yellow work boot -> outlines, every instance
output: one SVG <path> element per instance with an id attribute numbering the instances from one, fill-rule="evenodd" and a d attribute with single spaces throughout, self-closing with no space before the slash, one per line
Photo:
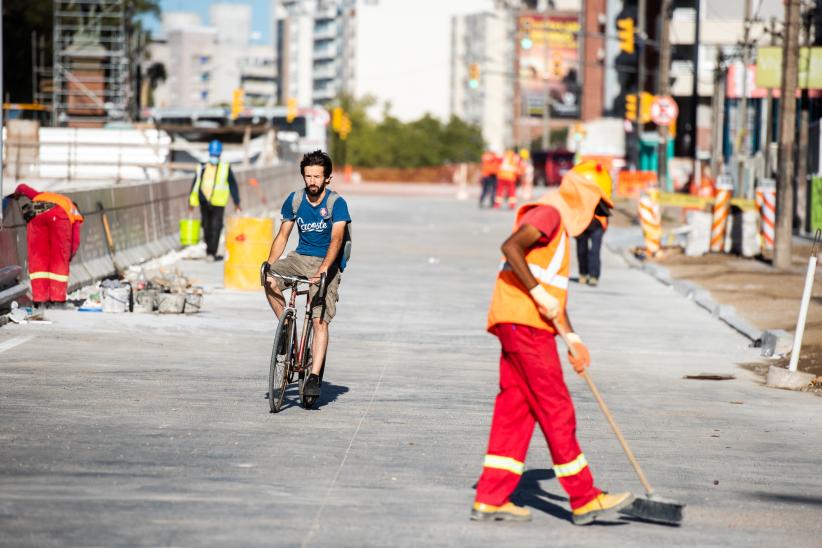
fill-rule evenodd
<path id="1" fill-rule="evenodd" d="M 632 503 L 634 499 L 634 495 L 628 492 L 614 494 L 602 493 L 590 502 L 579 508 L 573 510 L 572 515 L 572 520 L 575 525 L 583 525 L 591 523 L 597 518 L 607 513 L 616 512 L 626 507 Z"/>
<path id="2" fill-rule="evenodd" d="M 590 286 L 596 287 L 598 284 L 598 278 L 594 277 L 589 277 L 587 283 Z"/>
<path id="3" fill-rule="evenodd" d="M 586 275 L 579 275 L 578 282 L 581 285 L 586 285 L 588 282 L 588 276 Z"/>
<path id="4" fill-rule="evenodd" d="M 470 519 L 476 521 L 512 521 L 525 522 L 531 520 L 531 513 L 527 508 L 521 507 L 509 502 L 501 506 L 496 506 L 475 502 L 472 509 Z"/>

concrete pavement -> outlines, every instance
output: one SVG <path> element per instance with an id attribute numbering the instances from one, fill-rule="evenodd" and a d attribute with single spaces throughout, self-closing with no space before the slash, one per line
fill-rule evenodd
<path id="1" fill-rule="evenodd" d="M 480 472 L 496 388 L 498 344 L 483 328 L 501 244 L 512 223 L 511 213 L 476 209 L 475 202 L 458 202 L 438 188 L 409 187 L 398 190 L 343 189 L 355 221 L 353 259 L 344 277 L 320 409 L 308 412 L 294 405 L 272 416 L 264 396 L 274 321 L 261 294 L 223 290 L 220 264 L 182 262 L 181 267 L 208 287 L 203 314 L 187 317 L 85 314 L 72 311 L 51 311 L 52 325 L 4 326 L 0 336 L 0 546 L 409 546 L 676 545 L 723 546 L 776 545 L 817 546 L 822 535 L 822 480 L 818 473 L 822 442 L 819 397 L 764 388 L 757 377 L 737 365 L 760 360 L 746 339 L 667 287 L 604 250 L 604 274 L 599 288 L 571 286 L 571 318 L 593 353 L 592 373 L 658 493 L 688 504 L 684 526 L 675 528 L 618 519 L 584 528 L 572 526 L 564 492 L 550 476 L 550 459 L 536 431 L 518 498 L 535 512 L 529 524 L 478 524 L 467 520 L 475 482 Z M 570 372 L 566 376 L 576 403 L 580 440 L 601 488 L 641 489 L 584 383 Z M 735 373 L 736 380 L 719 382 L 682 380 L 685 373 Z"/>

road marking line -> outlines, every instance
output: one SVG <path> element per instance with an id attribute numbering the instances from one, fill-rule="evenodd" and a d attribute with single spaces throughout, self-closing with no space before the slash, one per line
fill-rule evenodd
<path id="1" fill-rule="evenodd" d="M 0 353 L 13 348 L 30 340 L 34 338 L 33 336 L 22 336 L 20 337 L 15 337 L 4 342 L 0 343 Z"/>

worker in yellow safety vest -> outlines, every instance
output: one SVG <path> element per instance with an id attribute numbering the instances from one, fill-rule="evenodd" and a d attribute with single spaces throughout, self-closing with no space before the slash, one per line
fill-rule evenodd
<path id="1" fill-rule="evenodd" d="M 200 165 L 193 180 L 189 197 L 189 209 L 200 208 L 207 257 L 207 261 L 221 260 L 222 256 L 217 254 L 220 236 L 223 226 L 224 211 L 230 194 L 233 201 L 236 213 L 241 211 L 239 192 L 237 183 L 229 163 L 220 159 L 223 144 L 217 140 L 212 140 L 209 144 L 209 161 Z"/>

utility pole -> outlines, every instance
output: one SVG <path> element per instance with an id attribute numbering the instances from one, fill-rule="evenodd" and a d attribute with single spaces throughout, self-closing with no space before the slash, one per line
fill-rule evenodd
<path id="1" fill-rule="evenodd" d="M 701 4 L 702 0 L 696 0 L 695 5 L 695 21 L 694 44 L 692 58 L 693 71 L 692 94 L 692 98 L 693 108 L 691 114 L 691 125 L 693 133 L 693 181 L 697 186 L 701 185 L 701 177 L 702 173 L 700 167 L 697 144 L 698 129 L 699 81 L 699 61 L 700 43 Z"/>
<path id="2" fill-rule="evenodd" d="M 721 49 L 717 49 L 717 56 L 716 65 L 714 73 L 714 88 L 712 100 L 712 117 L 714 122 L 712 126 L 711 149 L 711 172 L 715 180 L 719 174 L 724 164 L 723 157 L 723 137 L 724 115 L 726 84 L 726 72 L 723 65 L 724 61 Z"/>
<path id="3" fill-rule="evenodd" d="M 633 152 L 634 156 L 633 161 L 634 169 L 639 169 L 639 162 L 640 154 L 642 125 L 641 118 L 643 110 L 643 99 L 642 92 L 644 91 L 645 75 L 645 61 L 644 54 L 647 35 L 645 31 L 646 7 L 647 0 L 638 0 L 637 28 L 637 57 L 638 61 L 637 80 L 637 108 L 636 131 L 636 146 Z"/>
<path id="4" fill-rule="evenodd" d="M 796 183 L 796 211 L 800 232 L 806 232 L 808 224 L 807 219 L 808 207 L 807 162 L 808 164 L 809 101 L 808 84 L 807 80 L 809 72 L 810 54 L 804 59 L 803 73 L 806 81 L 798 82 L 801 90 L 797 160 Z M 809 11 L 800 15 L 802 20 L 803 34 L 802 45 L 806 47 L 810 46 L 811 15 Z"/>
<path id="5" fill-rule="evenodd" d="M 550 147 L 550 127 L 551 115 L 550 111 L 551 105 L 550 82 L 548 75 L 547 64 L 546 66 L 546 70 L 543 76 L 545 89 L 544 90 L 544 103 L 542 121 L 543 126 L 542 141 L 542 146 L 543 150 L 548 151 Z M 550 6 L 550 2 L 544 2 L 544 7 L 546 14 Z"/>
<path id="6" fill-rule="evenodd" d="M 749 153 L 748 145 L 748 67 L 750 63 L 751 44 L 750 40 L 751 18 L 751 0 L 744 0 L 744 12 L 742 54 L 742 94 L 739 105 L 739 110 L 737 118 L 737 130 L 735 152 L 736 172 L 737 176 L 736 187 L 737 192 L 742 190 L 743 179 L 747 157 Z"/>
<path id="7" fill-rule="evenodd" d="M 660 54 L 657 91 L 657 95 L 661 97 L 669 95 L 670 81 L 671 49 L 670 32 L 670 21 L 672 14 L 672 0 L 662 0 L 661 10 L 660 41 Z M 668 171 L 667 167 L 668 161 L 667 155 L 668 145 L 668 125 L 663 124 L 658 127 L 659 142 L 658 147 L 658 169 L 657 179 L 661 188 L 671 191 L 667 175 Z"/>
<path id="8" fill-rule="evenodd" d="M 4 215 L 2 206 L 3 188 L 3 178 L 5 165 L 4 156 L 4 145 L 2 136 L 5 123 L 5 113 L 1 106 L 4 100 L 3 73 L 3 35 L 2 31 L 3 25 L 3 2 L 0 0 L 0 230 L 2 230 Z"/>
<path id="9" fill-rule="evenodd" d="M 772 123 L 774 112 L 773 89 L 769 87 L 767 90 L 767 97 L 766 102 L 767 108 L 765 134 L 765 146 L 764 171 L 765 177 L 770 179 L 772 177 L 771 154 L 770 155 L 771 144 L 773 140 L 772 127 Z M 771 38 L 770 45 L 774 47 L 777 43 L 776 26 L 776 18 L 772 17 L 770 21 L 770 29 L 769 33 Z"/>
<path id="10" fill-rule="evenodd" d="M 798 49 L 800 24 L 799 17 L 800 0 L 785 0 L 786 10 L 784 31 L 781 94 L 781 103 L 779 140 L 778 175 L 774 251 L 773 264 L 776 268 L 785 269 L 791 267 L 791 246 L 793 215 L 793 178 L 794 174 L 793 143 L 795 135 L 796 96 L 798 69 Z"/>

